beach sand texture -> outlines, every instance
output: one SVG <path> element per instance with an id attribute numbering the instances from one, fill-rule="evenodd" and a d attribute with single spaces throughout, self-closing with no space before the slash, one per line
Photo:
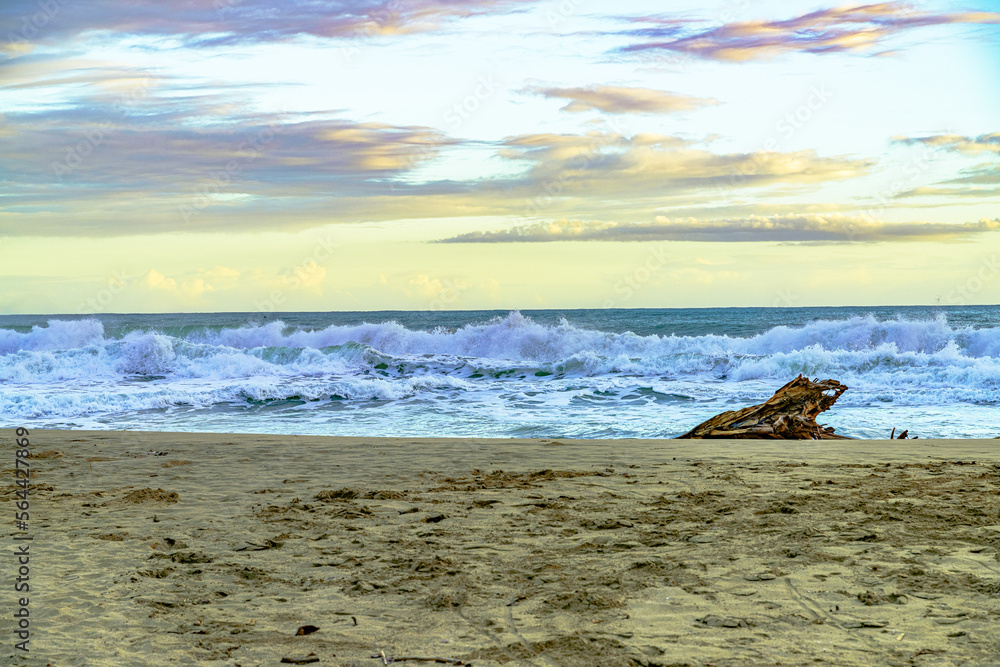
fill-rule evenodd
<path id="1" fill-rule="evenodd" d="M 479 666 L 763 665 L 1000 665 L 1000 441 L 763 441 L 394 439 L 49 430 L 31 432 L 32 631 L 29 659 L 13 649 L 11 616 L 0 619 L 4 663 L 39 665 L 278 665 L 282 659 L 318 658 L 318 665 L 380 665 L 394 658 L 441 657 Z M 4 463 L 5 499 L 14 499 L 12 455 Z M 320 630 L 296 635 L 307 624 Z"/>

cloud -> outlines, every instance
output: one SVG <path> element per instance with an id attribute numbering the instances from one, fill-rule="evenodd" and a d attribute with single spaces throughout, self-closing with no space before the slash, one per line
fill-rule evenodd
<path id="1" fill-rule="evenodd" d="M 819 242 L 835 243 L 897 241 L 933 241 L 992 231 L 1000 231 L 1000 219 L 982 219 L 976 223 L 953 224 L 929 223 L 891 223 L 860 216 L 806 214 L 802 215 L 762 216 L 709 220 L 689 219 L 671 219 L 658 215 L 651 224 L 624 224 L 596 221 L 566 220 L 515 227 L 509 230 L 490 232 L 473 232 L 438 241 L 442 243 L 501 243 L 571 241 L 689 241 L 712 242 Z"/>
<path id="2" fill-rule="evenodd" d="M 0 48 L 9 53 L 24 53 L 36 42 L 58 43 L 87 31 L 105 31 L 144 36 L 179 36 L 189 46 L 215 47 L 243 43 L 288 41 L 301 36 L 324 38 L 368 37 L 426 32 L 440 29 L 450 21 L 475 16 L 516 11 L 533 0 L 186 0 L 182 2 L 163 2 L 159 0 L 89 0 L 85 2 L 21 0 L 5 0 L 0 9 L 0 34 L 6 37 Z"/>
<path id="3" fill-rule="evenodd" d="M 31 230 L 13 216 L 0 214 L 0 233 L 114 233 L 130 229 L 143 232 L 191 227 L 191 216 L 180 217 L 181 207 L 197 212 L 196 226 L 209 225 L 206 209 L 234 211 L 249 203 L 257 209 L 254 223 L 244 217 L 244 225 L 265 224 L 277 214 L 270 208 L 283 205 L 287 212 L 311 200 L 314 209 L 327 208 L 339 198 L 385 195 L 387 180 L 405 173 L 436 157 L 442 148 L 458 143 L 432 128 L 360 122 L 314 114 L 234 114 L 221 96 L 165 97 L 156 86 L 135 88 L 140 94 L 109 99 L 88 98 L 75 105 L 5 114 L 0 140 L 0 179 L 4 180 L 7 213 L 39 213 Z"/>
<path id="4" fill-rule="evenodd" d="M 217 279 L 228 280 L 234 280 L 240 277 L 241 272 L 238 270 L 223 266 L 216 266 L 211 269 L 204 272 L 206 275 Z"/>
<path id="5" fill-rule="evenodd" d="M 196 299 L 207 293 L 215 291 L 214 287 L 201 278 L 195 278 L 181 284 L 180 289 L 184 295 L 192 299 Z"/>
<path id="6" fill-rule="evenodd" d="M 589 87 L 563 88 L 549 87 L 530 87 L 524 90 L 548 98 L 565 99 L 570 101 L 560 109 L 569 112 L 578 112 L 596 110 L 611 113 L 669 113 L 694 110 L 709 105 L 719 104 L 717 100 L 690 96 L 664 91 L 642 88 L 597 85 Z"/>
<path id="7" fill-rule="evenodd" d="M 979 155 L 985 153 L 993 153 L 1000 154 L 1000 131 L 989 134 L 983 134 L 976 137 L 968 137 L 961 135 L 935 135 L 924 137 L 894 137 L 895 142 L 911 145 L 923 145 L 935 148 L 939 148 L 969 155 Z"/>
<path id="8" fill-rule="evenodd" d="M 679 31 L 680 25 L 669 25 L 669 21 L 653 19 L 654 28 L 633 30 L 627 34 L 644 39 L 661 35 L 668 36 L 666 40 L 644 41 L 621 48 L 622 52 L 670 51 L 713 60 L 735 62 L 766 59 L 792 52 L 820 54 L 869 51 L 893 35 L 924 26 L 958 23 L 1000 23 L 1000 12 L 980 12 L 934 13 L 918 10 L 908 3 L 888 2 L 820 10 L 782 21 L 753 21 L 726 23 L 719 27 L 689 34 Z"/>
<path id="9" fill-rule="evenodd" d="M 28 113 L 16 112 L 6 114 L 8 134 L 0 138 L 0 154 L 22 158 L 17 170 L 20 182 L 103 183 L 127 184 L 142 187 L 151 183 L 176 185 L 199 180 L 230 180 L 219 173 L 242 180 L 265 182 L 276 177 L 283 181 L 339 179 L 362 180 L 372 175 L 387 176 L 409 169 L 432 157 L 440 147 L 456 143 L 432 128 L 356 122 L 342 119 L 312 120 L 306 115 L 295 117 L 271 115 L 225 117 L 209 113 L 204 107 L 185 110 L 174 105 L 200 104 L 196 101 L 137 100 L 134 107 L 98 104 Z M 53 166 L 63 163 L 62 171 Z"/>
<path id="10" fill-rule="evenodd" d="M 867 174 L 872 161 L 841 156 L 818 156 L 814 151 L 717 154 L 686 138 L 651 133 L 628 136 L 614 131 L 567 134 L 538 133 L 514 136 L 494 142 L 458 140 L 432 128 L 356 121 L 323 114 L 252 114 L 233 109 L 229 95 L 170 95 L 169 84 L 154 79 L 150 85 L 133 85 L 134 94 L 111 97 L 87 95 L 75 104 L 6 113 L 0 139 L 0 178 L 4 180 L 6 211 L 0 211 L 0 233 L 102 236 L 180 230 L 252 229 L 279 224 L 286 229 L 348 221 L 490 215 L 602 216 L 628 220 L 644 219 L 672 195 L 709 197 L 750 187 L 783 186 L 776 198 L 795 188 Z M 493 155 L 510 164 L 493 177 L 429 181 L 419 179 L 416 169 L 456 148 L 480 151 L 485 159 Z"/>
<path id="11" fill-rule="evenodd" d="M 735 189 L 780 183 L 784 185 L 811 184 L 856 177 L 867 173 L 873 163 L 868 160 L 841 157 L 821 157 L 811 150 L 784 153 L 772 151 L 720 154 L 699 148 L 692 141 L 674 136 L 654 134 L 639 134 L 629 137 L 613 132 L 596 131 L 584 135 L 532 134 L 508 138 L 499 152 L 501 157 L 526 163 L 529 171 L 520 179 L 520 186 L 535 198 L 548 202 L 565 197 L 595 197 L 599 195 L 631 195 L 658 196 L 701 189 Z"/>
<path id="12" fill-rule="evenodd" d="M 434 300 L 441 300 L 447 303 L 457 300 L 460 294 L 472 287 L 471 283 L 465 278 L 459 276 L 444 278 L 429 275 L 419 271 L 409 271 L 388 276 L 379 275 L 379 284 L 411 298 L 429 301 Z"/>
<path id="13" fill-rule="evenodd" d="M 92 97 L 130 94 L 136 87 L 158 85 L 166 79 L 161 75 L 156 75 L 146 70 L 118 62 L 81 58 L 64 58 L 27 56 L 10 60 L 0 67 L 1 78 L 0 89 L 13 90 L 64 87 L 62 91 L 84 91 Z"/>
<path id="14" fill-rule="evenodd" d="M 896 194 L 895 198 L 946 196 L 950 197 L 987 199 L 1000 196 L 1000 167 L 1000 163 L 991 163 L 987 162 L 963 171 L 961 176 L 939 182 L 931 186 L 923 186 L 912 188 Z M 1000 157 L 1000 131 L 976 136 L 968 136 L 951 134 L 920 137 L 893 137 L 896 143 L 911 145 L 920 145 L 967 156 Z"/>
<path id="15" fill-rule="evenodd" d="M 323 285 L 327 274 L 327 269 L 314 261 L 310 260 L 298 265 L 291 269 L 280 272 L 278 276 L 279 280 L 279 287 L 286 289 L 306 289 L 318 292 Z"/>
<path id="16" fill-rule="evenodd" d="M 177 289 L 178 285 L 176 280 L 172 278 L 168 278 L 158 271 L 154 269 L 150 269 L 142 279 L 142 283 L 148 287 L 154 289 L 169 291 Z"/>
<path id="17" fill-rule="evenodd" d="M 1000 197 L 1000 187 L 988 188 L 982 188 L 978 187 L 974 188 L 965 187 L 957 188 L 923 186 L 903 191 L 895 195 L 894 198 L 899 199 L 918 197 L 938 197 L 942 196 L 966 198 L 986 199 L 989 198 Z M 945 181 L 946 184 L 954 181 Z"/>
<path id="18" fill-rule="evenodd" d="M 199 271 L 199 275 L 178 282 L 175 278 L 169 278 L 155 269 L 149 269 L 139 282 L 149 289 L 169 294 L 175 296 L 183 296 L 189 299 L 197 299 L 210 292 L 216 291 L 215 287 L 204 278 L 208 275 L 222 275 L 230 278 L 232 270 L 221 267 L 217 267 L 212 271 Z"/>

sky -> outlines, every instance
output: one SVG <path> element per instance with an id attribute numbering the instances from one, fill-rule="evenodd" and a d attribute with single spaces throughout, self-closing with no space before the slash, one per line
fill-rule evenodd
<path id="1" fill-rule="evenodd" d="M 1000 0 L 895 2 L 861 5 L 774 1 L 418 0 L 5 0 L 0 7 L 0 313 L 63 313 L 495 309 L 958 304 L 1000 304 Z"/>

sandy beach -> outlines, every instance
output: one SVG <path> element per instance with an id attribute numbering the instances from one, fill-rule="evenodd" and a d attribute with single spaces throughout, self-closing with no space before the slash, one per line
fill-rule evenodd
<path id="1" fill-rule="evenodd" d="M 1000 460 L 997 440 L 827 441 L 520 440 L 363 438 L 89 431 L 31 431 L 31 652 L 27 658 L 13 647 L 13 621 L 7 613 L 0 621 L 4 662 L 37 665 L 327 665 L 438 664 L 570 666 L 672 665 L 996 665 L 1000 651 Z M 8 429 L 3 498 L 14 500 L 13 432 Z M 12 549 L 13 516 L 7 516 L 7 552 Z M 4 608 L 16 595 L 5 586 Z"/>

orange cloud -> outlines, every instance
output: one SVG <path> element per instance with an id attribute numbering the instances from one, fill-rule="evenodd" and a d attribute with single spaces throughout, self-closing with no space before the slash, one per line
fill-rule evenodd
<path id="1" fill-rule="evenodd" d="M 901 2 L 882 3 L 820 10 L 782 21 L 754 21 L 727 23 L 719 27 L 676 38 L 677 26 L 631 31 L 635 36 L 646 36 L 664 33 L 672 37 L 663 41 L 646 41 L 622 48 L 622 52 L 661 51 L 678 52 L 707 59 L 735 62 L 766 59 L 792 52 L 803 52 L 817 54 L 870 51 L 891 36 L 917 27 L 956 23 L 1000 23 L 1000 12 L 972 12 L 938 13 L 920 11 L 909 4 Z"/>
<path id="2" fill-rule="evenodd" d="M 863 216 L 802 214 L 719 219 L 672 219 L 657 215 L 652 223 L 630 224 L 596 221 L 566 220 L 515 227 L 505 231 L 468 233 L 439 241 L 445 243 L 503 243 L 569 241 L 642 241 L 759 242 L 802 242 L 841 243 L 901 240 L 914 241 L 935 241 L 986 232 L 1000 231 L 1000 219 L 983 219 L 975 223 L 953 224 L 927 223 L 889 223 Z"/>
<path id="3" fill-rule="evenodd" d="M 570 100 L 561 110 L 573 113 L 592 110 L 603 111 L 609 113 L 670 113 L 694 110 L 709 105 L 718 104 L 717 100 L 690 96 L 664 91 L 642 88 L 597 85 L 589 87 L 563 88 L 551 87 L 530 87 L 525 90 L 549 98 Z"/>

